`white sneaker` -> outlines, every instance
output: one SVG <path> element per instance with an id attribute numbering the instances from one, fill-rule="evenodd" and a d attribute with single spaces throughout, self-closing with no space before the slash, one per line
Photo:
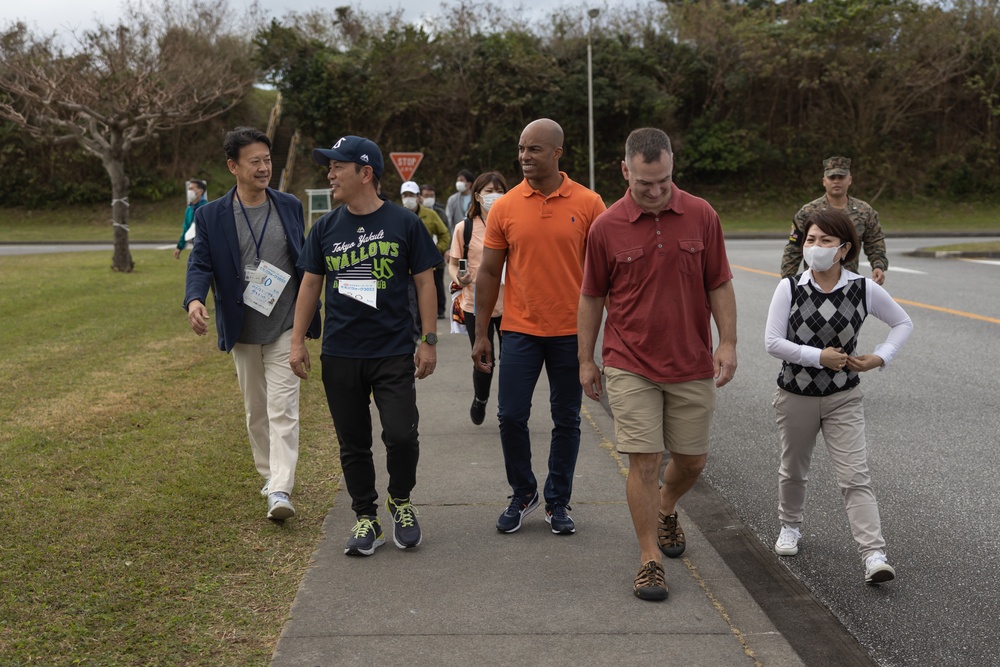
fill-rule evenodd
<path id="1" fill-rule="evenodd" d="M 780 533 L 775 545 L 774 550 L 776 554 L 786 556 L 795 556 L 798 552 L 798 543 L 801 537 L 800 529 L 790 527 L 783 525 Z"/>
<path id="2" fill-rule="evenodd" d="M 276 521 L 281 521 L 295 516 L 295 510 L 291 502 L 287 493 L 281 492 L 276 492 L 268 494 L 268 511 L 267 518 Z"/>
<path id="3" fill-rule="evenodd" d="M 267 498 L 269 494 L 269 488 L 270 480 L 267 480 L 264 485 L 261 489 L 260 491 L 260 495 L 265 498 Z"/>
<path id="4" fill-rule="evenodd" d="M 893 567 L 888 564 L 886 556 L 882 552 L 877 552 L 865 560 L 865 583 L 876 584 L 889 582 L 895 578 L 895 571 Z"/>

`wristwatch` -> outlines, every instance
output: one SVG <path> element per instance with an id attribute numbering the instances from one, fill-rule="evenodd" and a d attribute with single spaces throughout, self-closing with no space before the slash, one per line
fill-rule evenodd
<path id="1" fill-rule="evenodd" d="M 421 337 L 421 341 L 433 346 L 438 343 L 438 337 L 436 333 L 433 332 L 425 334 Z"/>

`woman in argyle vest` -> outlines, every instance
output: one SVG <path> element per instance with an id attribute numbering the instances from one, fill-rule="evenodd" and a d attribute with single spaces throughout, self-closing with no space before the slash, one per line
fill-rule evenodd
<path id="1" fill-rule="evenodd" d="M 879 513 L 868 470 L 860 374 L 876 368 L 883 369 L 892 361 L 912 331 L 912 322 L 902 308 L 874 281 L 842 268 L 859 254 L 858 234 L 845 212 L 836 209 L 817 210 L 804 227 L 803 254 L 810 268 L 800 275 L 782 280 L 776 288 L 769 310 L 764 340 L 769 354 L 783 361 L 773 404 L 781 442 L 779 474 L 779 519 L 782 527 L 774 549 L 778 555 L 794 556 L 798 551 L 805 504 L 807 476 L 818 433 L 822 433 L 838 479 L 851 526 L 864 566 L 866 583 L 884 583 L 896 578 L 894 569 L 887 561 Z M 890 325 L 888 337 L 869 354 L 858 354 L 857 345 L 860 326 L 869 314 Z"/>

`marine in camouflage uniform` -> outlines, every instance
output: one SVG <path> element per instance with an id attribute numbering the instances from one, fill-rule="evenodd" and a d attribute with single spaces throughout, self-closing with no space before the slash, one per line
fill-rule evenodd
<path id="1" fill-rule="evenodd" d="M 846 195 L 851 182 L 850 171 L 851 159 L 844 157 L 831 157 L 823 162 L 824 170 L 823 184 L 827 191 L 825 195 L 805 205 L 795 214 L 788 241 L 783 254 L 781 265 L 782 278 L 798 275 L 803 258 L 802 249 L 805 224 L 815 212 L 832 206 L 829 196 L 838 199 L 838 195 L 846 200 L 844 211 L 855 225 L 859 239 L 873 271 L 873 279 L 880 284 L 884 281 L 884 273 L 888 267 L 884 236 L 877 213 L 867 202 Z M 858 273 L 860 252 L 854 260 L 844 265 L 847 270 Z"/>

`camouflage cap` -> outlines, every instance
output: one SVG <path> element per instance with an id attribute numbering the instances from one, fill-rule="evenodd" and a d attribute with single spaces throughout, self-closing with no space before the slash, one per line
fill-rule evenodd
<path id="1" fill-rule="evenodd" d="M 824 176 L 828 177 L 834 175 L 846 176 L 850 175 L 851 158 L 836 156 L 827 159 L 823 161 L 824 172 Z"/>

